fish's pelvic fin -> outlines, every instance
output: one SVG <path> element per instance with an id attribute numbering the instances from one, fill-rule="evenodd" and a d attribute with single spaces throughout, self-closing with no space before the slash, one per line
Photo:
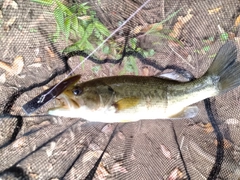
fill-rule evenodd
<path id="1" fill-rule="evenodd" d="M 195 117 L 198 113 L 199 110 L 197 106 L 189 106 L 185 108 L 180 112 L 170 117 L 170 119 L 180 119 L 187 118 L 191 118 Z"/>

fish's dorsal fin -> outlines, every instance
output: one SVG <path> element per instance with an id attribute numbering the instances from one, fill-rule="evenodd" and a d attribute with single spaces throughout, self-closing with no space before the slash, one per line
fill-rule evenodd
<path id="1" fill-rule="evenodd" d="M 182 74 L 178 72 L 172 70 L 172 71 L 165 72 L 156 74 L 155 77 L 161 78 L 164 79 L 172 80 L 180 82 L 188 82 L 192 80 L 193 79 L 194 79 L 190 73 L 184 72 L 184 74 Z"/>
<path id="2" fill-rule="evenodd" d="M 125 110 L 136 106 L 139 102 L 139 98 L 135 97 L 129 97 L 121 99 L 113 104 L 114 108 L 115 106 L 116 112 L 122 111 L 120 110 Z"/>
<path id="3" fill-rule="evenodd" d="M 199 110 L 197 106 L 189 106 L 185 108 L 180 112 L 168 118 L 171 119 L 181 119 L 186 118 L 186 119 L 195 117 L 198 113 Z"/>

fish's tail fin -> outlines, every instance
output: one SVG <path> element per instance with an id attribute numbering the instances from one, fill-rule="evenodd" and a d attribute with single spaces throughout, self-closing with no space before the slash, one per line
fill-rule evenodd
<path id="1" fill-rule="evenodd" d="M 240 85 L 240 63 L 236 62 L 237 56 L 237 50 L 236 46 L 233 41 L 228 41 L 221 47 L 206 74 L 206 75 L 211 76 L 215 83 L 217 84 L 220 91 L 219 93 L 223 93 L 228 91 Z"/>

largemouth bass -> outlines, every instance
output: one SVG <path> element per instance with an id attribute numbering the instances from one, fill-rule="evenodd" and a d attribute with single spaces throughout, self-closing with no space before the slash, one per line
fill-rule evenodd
<path id="1" fill-rule="evenodd" d="M 146 119 L 171 119 L 192 118 L 198 114 L 198 110 L 197 106 L 189 106 L 207 98 L 215 96 L 228 91 L 240 85 L 240 64 L 236 62 L 237 56 L 237 49 L 234 43 L 229 41 L 221 47 L 209 69 L 201 78 L 188 82 L 180 82 L 168 79 L 164 79 L 157 77 L 136 76 L 128 75 L 107 77 L 99 78 L 78 84 L 70 85 L 59 97 L 64 100 L 61 106 L 49 109 L 48 113 L 51 115 L 76 118 L 82 118 L 89 121 L 114 123 L 112 122 L 131 122 Z M 76 76 L 80 78 L 80 74 Z"/>

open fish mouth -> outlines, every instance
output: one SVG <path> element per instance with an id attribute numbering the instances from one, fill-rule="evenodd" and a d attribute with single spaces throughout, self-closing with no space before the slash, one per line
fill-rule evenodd
<path id="1" fill-rule="evenodd" d="M 62 95 L 59 95 L 57 99 L 58 99 L 59 102 L 60 100 L 60 106 L 59 106 L 55 108 L 60 108 L 64 107 L 70 109 L 75 109 L 80 108 L 80 104 L 78 103 L 73 99 L 64 93 L 60 94 Z"/>
<path id="2" fill-rule="evenodd" d="M 60 102 L 60 105 L 56 105 L 55 107 L 48 109 L 48 114 L 50 115 L 57 116 L 72 117 L 72 116 L 76 110 L 80 109 L 80 104 L 75 101 L 75 100 L 68 96 L 64 93 L 61 93 L 56 100 Z"/>
<path id="3" fill-rule="evenodd" d="M 53 115 L 62 115 L 64 116 L 67 112 L 67 114 L 72 112 L 70 111 L 80 108 L 80 104 L 76 101 L 71 93 L 71 90 L 74 86 L 79 80 L 80 79 L 80 75 L 76 75 L 76 76 L 71 77 L 63 81 L 64 85 L 64 88 L 61 87 L 57 89 L 60 95 L 58 95 L 56 99 L 57 103 L 57 104 L 55 107 L 48 109 L 48 114 Z"/>

